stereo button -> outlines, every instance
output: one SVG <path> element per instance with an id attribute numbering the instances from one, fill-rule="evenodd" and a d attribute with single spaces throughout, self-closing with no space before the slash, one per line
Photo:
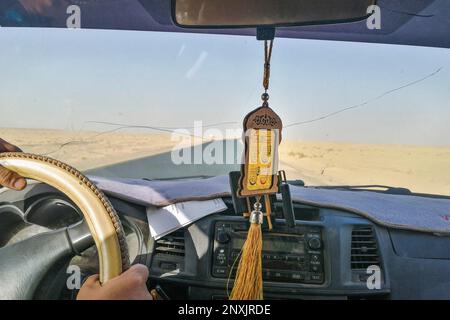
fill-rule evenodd
<path id="1" fill-rule="evenodd" d="M 292 273 L 291 276 L 292 279 L 298 281 L 304 280 L 305 278 L 305 276 L 301 273 Z"/>
<path id="2" fill-rule="evenodd" d="M 274 272 L 273 274 L 274 278 L 283 278 L 283 273 L 281 272 Z"/>
<path id="3" fill-rule="evenodd" d="M 308 240 L 308 245 L 311 249 L 316 250 L 321 248 L 321 240 L 319 238 L 315 237 Z"/>
<path id="4" fill-rule="evenodd" d="M 227 268 L 221 267 L 214 267 L 213 270 L 213 275 L 216 276 L 220 277 L 224 277 L 226 276 Z"/>
<path id="5" fill-rule="evenodd" d="M 263 279 L 266 280 L 270 280 L 272 277 L 272 272 L 268 270 L 263 270 Z"/>
<path id="6" fill-rule="evenodd" d="M 311 274 L 311 280 L 313 281 L 322 282 L 323 280 L 323 275 L 321 274 L 313 274 L 315 273 Z"/>
<path id="7" fill-rule="evenodd" d="M 287 256 L 286 259 L 287 261 L 292 262 L 296 262 L 303 263 L 304 261 L 304 257 L 302 256 Z"/>
<path id="8" fill-rule="evenodd" d="M 225 244 L 229 242 L 230 241 L 230 237 L 228 233 L 229 232 L 222 231 L 217 234 L 217 241 L 221 244 Z"/>
<path id="9" fill-rule="evenodd" d="M 316 272 L 320 272 L 320 266 L 314 265 L 311 266 L 311 271 Z"/>
<path id="10" fill-rule="evenodd" d="M 311 261 L 316 262 L 320 261 L 320 259 L 318 255 L 312 255 L 311 257 Z"/>
<path id="11" fill-rule="evenodd" d="M 216 252 L 216 257 L 215 259 L 216 263 L 220 265 L 224 265 L 227 261 L 227 252 L 225 248 L 219 248 L 217 254 Z"/>

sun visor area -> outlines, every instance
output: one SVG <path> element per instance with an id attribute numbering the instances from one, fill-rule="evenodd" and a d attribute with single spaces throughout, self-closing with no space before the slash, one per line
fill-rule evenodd
<path id="1" fill-rule="evenodd" d="M 171 1 L 151 0 L 95 0 L 90 1 L 72 0 L 2 0 L 0 4 L 0 26 L 5 27 L 65 28 L 116 30 L 153 31 L 240 35 L 256 36 L 256 28 L 230 29 L 202 29 L 182 28 L 175 25 L 171 17 Z M 450 2 L 433 0 L 379 0 L 377 4 L 379 8 L 380 28 L 368 28 L 366 20 L 339 24 L 303 26 L 278 28 L 276 32 L 277 38 L 289 38 L 378 43 L 412 45 L 450 48 L 450 39 L 447 34 L 450 27 L 449 13 L 450 9 Z"/>

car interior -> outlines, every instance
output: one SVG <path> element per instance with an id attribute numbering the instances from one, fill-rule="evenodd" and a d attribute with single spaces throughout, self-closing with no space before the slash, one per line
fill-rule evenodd
<path id="1" fill-rule="evenodd" d="M 242 176 L 248 164 L 222 165 L 218 171 L 216 166 L 170 163 L 171 152 L 161 152 L 150 157 L 140 157 L 78 170 L 44 155 L 0 153 L 0 165 L 30 178 L 27 187 L 22 192 L 0 187 L 0 299 L 75 300 L 79 289 L 68 287 L 69 270 L 81 270 L 81 284 L 90 275 L 100 273 L 103 282 L 119 274 L 131 264 L 145 264 L 150 270 L 147 288 L 156 289 L 163 300 L 225 300 L 230 299 L 244 245 L 252 227 L 251 211 L 265 211 L 262 226 L 261 271 L 264 300 L 357 300 L 450 299 L 450 196 L 448 192 L 424 192 L 401 186 L 383 186 L 372 180 L 365 185 L 311 185 L 297 178 L 283 177 L 283 169 L 272 176 L 278 183 L 272 185 L 275 191 L 263 194 L 264 203 L 259 206 L 260 194 L 256 191 L 246 198 L 242 197 Z M 267 59 L 267 44 L 272 43 L 275 56 L 279 39 L 376 44 L 389 48 L 415 46 L 442 50 L 449 58 L 450 2 L 443 0 L 274 1 L 128 0 L 102 1 L 21 1 L 7 0 L 0 3 L 0 32 L 14 28 L 66 29 L 72 15 L 81 10 L 81 29 L 170 34 L 192 34 L 196 36 L 243 37 L 262 50 L 262 42 L 266 43 L 265 75 L 282 67 Z M 156 222 L 170 224 L 169 218 L 158 220 L 155 212 L 174 206 L 182 207 L 189 202 L 195 204 L 192 215 L 169 232 L 156 232 Z M 203 205 L 221 205 L 222 209 L 200 213 Z M 149 177 L 148 167 L 157 172 L 168 172 L 164 178 Z M 375 27 L 377 14 L 381 16 L 382 29 Z M 210 143 L 206 142 L 193 147 L 204 151 Z M 450 172 L 443 170 L 438 178 L 448 179 Z M 216 100 L 228 99 L 234 93 L 225 93 Z M 217 110 L 219 119 L 227 110 Z M 284 117 L 284 123 L 291 123 L 290 117 Z M 260 128 L 266 129 L 268 124 L 263 121 Z M 449 157 L 442 151 L 441 161 Z M 263 95 L 263 106 L 269 98 Z M 277 81 L 272 74 L 271 85 Z"/>

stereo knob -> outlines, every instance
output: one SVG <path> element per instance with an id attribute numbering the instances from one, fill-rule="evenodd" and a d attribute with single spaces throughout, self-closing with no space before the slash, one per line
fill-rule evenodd
<path id="1" fill-rule="evenodd" d="M 308 245 L 311 249 L 316 250 L 321 248 L 322 244 L 321 245 L 321 240 L 318 238 L 314 237 L 308 240 Z"/>
<path id="2" fill-rule="evenodd" d="M 217 241 L 221 244 L 225 244 L 229 242 L 230 240 L 230 234 L 229 236 L 228 232 L 222 231 L 217 234 Z"/>

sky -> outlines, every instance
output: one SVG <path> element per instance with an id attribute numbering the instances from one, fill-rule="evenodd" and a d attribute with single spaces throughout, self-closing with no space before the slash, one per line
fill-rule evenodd
<path id="1" fill-rule="evenodd" d="M 134 125 L 182 128 L 194 126 L 194 121 L 202 121 L 206 125 L 222 122 L 236 122 L 229 128 L 239 127 L 245 115 L 260 104 L 263 68 L 263 44 L 252 37 L 148 32 L 53 29 L 24 29 L 0 28 L 0 127 L 31 128 L 48 128 L 70 130 L 106 130 L 115 128 L 107 125 L 94 124 L 88 121 L 102 121 Z M 317 118 L 335 111 L 370 100 L 367 104 L 319 121 L 285 128 L 284 135 L 291 139 L 450 146 L 450 49 L 293 39 L 276 39 L 274 44 L 270 88 L 270 105 L 281 117 L 285 125 Z M 374 100 L 377 96 L 425 77 L 440 68 L 440 72 L 425 80 Z"/>

